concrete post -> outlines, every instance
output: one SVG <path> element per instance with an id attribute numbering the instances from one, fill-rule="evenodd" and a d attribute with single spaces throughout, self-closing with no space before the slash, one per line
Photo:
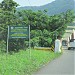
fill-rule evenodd
<path id="1" fill-rule="evenodd" d="M 61 51 L 61 41 L 58 39 L 56 39 L 55 42 L 55 51 L 53 52 L 57 53 L 60 53 Z"/>

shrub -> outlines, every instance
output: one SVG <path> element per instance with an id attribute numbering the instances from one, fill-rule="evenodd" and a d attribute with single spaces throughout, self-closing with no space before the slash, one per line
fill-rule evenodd
<path id="1" fill-rule="evenodd" d="M 0 52 L 5 52 L 6 50 L 6 43 L 3 39 L 1 42 L 0 40 Z"/>
<path id="2" fill-rule="evenodd" d="M 33 47 L 35 46 L 39 46 L 39 37 L 34 37 L 36 38 L 31 39 L 31 47 L 35 48 Z"/>
<path id="3" fill-rule="evenodd" d="M 24 49 L 25 45 L 24 47 L 24 39 L 10 39 L 9 42 L 9 51 L 19 51 L 20 49 Z"/>
<path id="4" fill-rule="evenodd" d="M 41 47 L 50 47 L 52 40 L 50 37 L 43 37 L 41 36 L 39 40 L 40 40 L 39 43 Z"/>

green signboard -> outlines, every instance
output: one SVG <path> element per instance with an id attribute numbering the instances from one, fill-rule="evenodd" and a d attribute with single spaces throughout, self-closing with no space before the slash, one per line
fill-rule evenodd
<path id="1" fill-rule="evenodd" d="M 29 27 L 21 26 L 9 26 L 9 38 L 29 38 Z"/>

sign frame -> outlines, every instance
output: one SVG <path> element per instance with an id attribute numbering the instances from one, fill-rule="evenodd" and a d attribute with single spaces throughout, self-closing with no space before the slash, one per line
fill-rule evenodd
<path id="1" fill-rule="evenodd" d="M 13 38 L 11 39 L 18 38 L 29 38 L 29 26 L 25 27 L 26 26 L 9 26 L 9 39 Z"/>
<path id="2" fill-rule="evenodd" d="M 29 50 L 31 45 L 30 44 L 30 25 L 28 26 L 8 26 L 8 30 L 7 37 L 7 54 L 9 52 L 8 49 L 9 43 L 9 39 L 22 38 L 29 39 Z M 24 36 L 20 36 L 20 37 L 13 36 L 13 38 L 9 36 L 15 33 L 18 33 L 19 35 L 19 32 L 12 32 L 14 33 L 10 32 L 10 28 L 12 27 L 24 27 L 26 30 L 27 28 L 27 31 L 23 33 L 22 31 L 22 34 L 26 34 L 27 36 L 28 37 Z M 30 54 L 31 56 L 31 52 L 30 50 Z M 12 29 L 13 29 L 14 28 L 12 28 Z M 15 30 L 14 29 L 14 31 L 15 31 Z M 24 30 L 23 29 L 23 31 L 24 31 Z M 10 35 L 10 33 L 11 33 L 11 34 Z"/>

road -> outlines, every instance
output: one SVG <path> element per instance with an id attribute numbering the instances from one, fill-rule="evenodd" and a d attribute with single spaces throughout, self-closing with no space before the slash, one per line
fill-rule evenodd
<path id="1" fill-rule="evenodd" d="M 75 50 L 67 50 L 65 49 L 62 55 L 58 58 L 54 60 L 47 65 L 43 67 L 40 69 L 38 69 L 40 70 L 32 75 L 75 75 Z"/>

